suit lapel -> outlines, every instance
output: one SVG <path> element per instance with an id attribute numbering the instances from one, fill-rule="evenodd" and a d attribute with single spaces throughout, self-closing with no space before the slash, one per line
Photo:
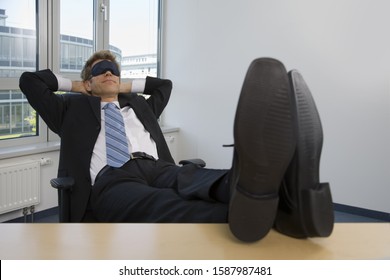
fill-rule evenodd
<path id="1" fill-rule="evenodd" d="M 142 123 L 144 127 L 150 134 L 150 135 L 157 145 L 157 149 L 159 157 L 169 162 L 175 163 L 171 155 L 160 127 L 156 118 L 147 101 L 143 97 L 139 97 L 135 92 L 130 94 L 120 94 L 118 99 L 120 104 L 121 108 L 125 106 L 130 106 L 134 111 L 138 118 Z"/>
<path id="2" fill-rule="evenodd" d="M 120 94 L 118 99 L 121 107 L 130 106 L 134 111 L 138 118 L 142 123 L 147 131 L 150 133 L 152 138 L 156 141 L 159 139 L 158 134 L 159 128 L 155 118 L 149 107 L 146 102 L 140 102 L 139 99 L 138 95 L 134 93 L 129 94 Z"/>
<path id="3" fill-rule="evenodd" d="M 100 104 L 101 100 L 100 97 L 90 96 L 92 97 L 88 98 L 89 102 L 91 106 L 91 108 L 96 118 L 99 123 L 101 122 L 101 108 Z"/>

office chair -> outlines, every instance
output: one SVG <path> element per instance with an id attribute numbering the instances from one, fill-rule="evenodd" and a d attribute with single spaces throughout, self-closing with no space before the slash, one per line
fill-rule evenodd
<path id="1" fill-rule="evenodd" d="M 59 222 L 63 223 L 70 222 L 70 203 L 72 196 L 72 190 L 75 185 L 75 181 L 73 177 L 59 177 L 51 179 L 50 183 L 53 188 L 57 189 L 58 193 L 59 220 Z M 178 163 L 181 165 L 191 164 L 195 164 L 201 167 L 205 167 L 206 163 L 201 159 L 189 159 L 185 160 L 182 160 Z M 90 210 L 87 209 L 82 222 L 97 222 Z"/>

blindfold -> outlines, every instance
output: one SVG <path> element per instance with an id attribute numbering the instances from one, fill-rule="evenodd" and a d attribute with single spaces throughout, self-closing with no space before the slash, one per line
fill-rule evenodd
<path id="1" fill-rule="evenodd" d="M 108 71 L 109 71 L 114 75 L 119 77 L 121 75 L 117 66 L 114 62 L 107 60 L 103 60 L 95 64 L 91 70 L 91 75 L 94 77 L 105 73 Z"/>

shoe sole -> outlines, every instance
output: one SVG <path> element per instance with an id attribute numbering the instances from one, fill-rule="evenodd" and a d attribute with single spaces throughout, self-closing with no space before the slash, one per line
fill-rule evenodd
<path id="1" fill-rule="evenodd" d="M 229 206 L 229 227 L 234 236 L 240 240 L 250 242 L 259 240 L 265 236 L 273 226 L 277 210 L 279 198 L 279 188 L 285 172 L 294 152 L 296 137 L 293 130 L 292 103 L 287 73 L 283 64 L 276 60 L 269 58 L 261 58 L 253 61 L 250 66 L 244 81 L 237 107 L 234 125 L 234 132 L 235 144 L 233 164 L 233 180 L 231 190 L 231 198 Z"/>
<path id="2" fill-rule="evenodd" d="M 296 152 L 294 156 L 294 166 L 290 166 L 287 172 L 292 172 L 295 182 L 288 182 L 299 188 L 295 191 L 283 195 L 288 204 L 287 210 L 280 207 L 275 224 L 275 228 L 279 231 L 290 236 L 299 238 L 310 237 L 325 237 L 330 235 L 333 229 L 334 220 L 333 205 L 329 183 L 319 183 L 319 178 L 320 160 L 323 142 L 323 132 L 319 114 L 310 91 L 301 74 L 297 70 L 293 70 L 288 73 L 295 104 L 297 118 L 296 129 L 298 132 L 298 137 Z"/>

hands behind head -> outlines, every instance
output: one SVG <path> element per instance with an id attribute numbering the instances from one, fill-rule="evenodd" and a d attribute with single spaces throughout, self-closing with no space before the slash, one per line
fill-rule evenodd
<path id="1" fill-rule="evenodd" d="M 132 88 L 132 82 L 121 82 L 120 85 L 119 93 L 130 93 Z"/>
<path id="2" fill-rule="evenodd" d="M 90 95 L 90 94 L 86 89 L 84 82 L 80 81 L 72 81 L 72 87 L 71 91 L 74 92 L 78 92 L 83 94 Z"/>
<path id="3" fill-rule="evenodd" d="M 72 81 L 72 87 L 71 91 L 74 92 L 83 93 L 81 94 L 91 95 L 91 93 L 87 91 L 86 87 L 85 86 L 85 82 L 79 81 Z M 127 93 L 131 92 L 132 87 L 132 83 L 130 82 L 121 82 L 120 85 L 119 93 Z"/>

